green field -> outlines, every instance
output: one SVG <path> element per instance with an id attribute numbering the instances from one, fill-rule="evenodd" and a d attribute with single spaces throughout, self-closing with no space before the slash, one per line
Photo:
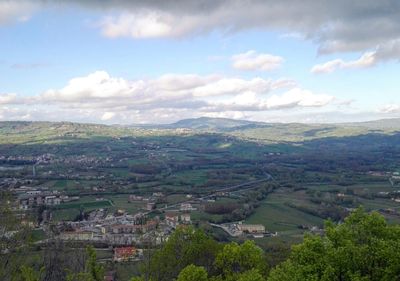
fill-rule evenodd
<path id="1" fill-rule="evenodd" d="M 81 208 L 86 212 L 101 208 L 108 208 L 112 206 L 109 201 L 93 201 L 93 199 L 85 197 L 79 200 L 68 203 L 64 203 L 57 206 L 53 207 L 54 211 L 52 212 L 53 216 L 53 220 L 57 221 L 64 220 L 74 220 L 80 212 Z"/>
<path id="2" fill-rule="evenodd" d="M 137 201 L 133 202 L 128 202 L 129 195 L 125 194 L 121 195 L 106 196 L 103 198 L 110 200 L 113 205 L 113 206 L 108 209 L 111 211 L 115 211 L 119 209 L 121 209 L 133 214 L 146 207 L 146 202 Z"/>
<path id="3" fill-rule="evenodd" d="M 207 170 L 186 170 L 188 171 L 183 171 L 177 172 L 172 175 L 166 179 L 168 182 L 175 183 L 176 185 L 180 185 L 199 186 L 204 185 L 207 181 L 208 179 L 207 174 Z"/>
<path id="4" fill-rule="evenodd" d="M 270 195 L 267 199 L 262 202 L 253 215 L 246 219 L 246 223 L 253 223 L 262 224 L 266 227 L 267 231 L 273 232 L 277 231 L 280 232 L 284 232 L 290 235 L 289 231 L 298 230 L 298 226 L 302 225 L 313 226 L 322 226 L 323 222 L 321 218 L 302 212 L 294 208 L 285 205 L 284 203 L 285 199 L 279 196 Z"/>

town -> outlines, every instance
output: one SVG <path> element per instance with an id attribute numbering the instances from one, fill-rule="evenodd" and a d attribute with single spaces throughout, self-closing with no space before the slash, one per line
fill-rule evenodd
<path id="1" fill-rule="evenodd" d="M 139 261 L 143 258 L 143 245 L 155 247 L 165 242 L 174 230 L 178 227 L 192 224 L 191 211 L 203 210 L 208 203 L 215 202 L 218 196 L 230 196 L 228 191 L 220 191 L 207 196 L 197 197 L 191 194 L 185 194 L 185 201 L 168 205 L 168 203 L 157 209 L 157 202 L 163 202 L 165 195 L 161 192 L 155 192 L 148 197 L 131 194 L 126 196 L 126 202 L 134 204 L 139 204 L 143 207 L 137 213 L 130 213 L 122 209 L 118 209 L 111 214 L 106 208 L 95 209 L 81 216 L 77 220 L 71 221 L 66 220 L 54 221 L 52 217 L 52 209 L 62 205 L 80 200 L 80 196 L 69 196 L 57 191 L 52 191 L 45 187 L 36 186 L 32 187 L 22 185 L 17 188 L 9 188 L 16 197 L 13 209 L 17 212 L 22 211 L 26 214 L 40 211 L 38 223 L 29 222 L 33 228 L 43 230 L 47 237 L 64 241 L 69 241 L 89 243 L 103 247 L 112 247 L 114 255 L 112 260 L 116 262 Z M 224 229 L 231 237 L 248 236 L 258 238 L 277 235 L 277 233 L 268 233 L 262 224 L 247 224 L 238 222 L 221 225 L 210 223 L 211 226 Z M 107 200 L 98 196 L 97 201 Z M 48 238 L 42 241 L 37 241 L 38 244 L 46 242 Z"/>

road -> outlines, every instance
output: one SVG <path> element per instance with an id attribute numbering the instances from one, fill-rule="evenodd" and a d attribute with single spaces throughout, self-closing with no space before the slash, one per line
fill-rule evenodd
<path id="1" fill-rule="evenodd" d="M 228 187 L 221 188 L 211 192 L 210 194 L 198 198 L 194 198 L 192 199 L 179 202 L 160 208 L 150 211 L 145 212 L 144 214 L 147 215 L 156 211 L 164 211 L 164 210 L 180 206 L 181 204 L 193 202 L 194 200 L 199 201 L 205 200 L 216 195 L 221 192 L 225 192 L 237 189 L 238 188 L 256 184 L 259 183 L 268 181 L 273 180 L 273 178 L 270 174 L 266 173 L 266 178 L 264 179 L 257 180 L 251 181 L 236 185 Z M 244 191 L 254 189 L 259 187 L 257 186 L 253 186 L 248 188 L 238 190 L 237 192 L 242 192 Z"/>

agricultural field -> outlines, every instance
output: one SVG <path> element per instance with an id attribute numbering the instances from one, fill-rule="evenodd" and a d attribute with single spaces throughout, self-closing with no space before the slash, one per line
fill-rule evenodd
<path id="1" fill-rule="evenodd" d="M 290 235 L 302 232 L 298 229 L 301 225 L 310 226 L 316 226 L 321 227 L 323 224 L 323 219 L 319 217 L 303 212 L 287 205 L 288 202 L 299 202 L 306 204 L 311 207 L 313 207 L 313 203 L 308 202 L 304 199 L 297 199 L 296 194 L 278 193 L 269 195 L 268 198 L 261 202 L 259 207 L 258 207 L 253 215 L 246 219 L 246 223 L 250 223 L 263 224 L 269 232 L 278 232 L 282 235 Z"/>
<path id="2" fill-rule="evenodd" d="M 52 219 L 56 222 L 62 220 L 75 220 L 82 212 L 87 213 L 99 208 L 106 209 L 110 214 L 120 210 L 133 214 L 144 210 L 148 201 L 140 200 L 129 202 L 129 196 L 134 195 L 153 200 L 158 208 L 186 201 L 188 193 L 195 198 L 207 196 L 225 188 L 240 186 L 236 190 L 215 198 L 215 203 L 196 204 L 197 210 L 191 212 L 192 221 L 200 224 L 211 222 L 223 223 L 232 220 L 243 220 L 248 223 L 261 223 L 271 232 L 278 232 L 281 239 L 297 240 L 312 227 L 322 227 L 324 220 L 329 218 L 339 221 L 352 209 L 362 205 L 368 210 L 378 210 L 393 222 L 399 221 L 399 203 L 392 200 L 399 185 L 391 177 L 399 170 L 400 136 L 395 125 L 385 126 L 381 123 L 322 125 L 249 123 L 223 119 L 184 120 L 178 124 L 159 126 L 137 126 L 125 127 L 67 123 L 25 122 L 0 122 L 0 154 L 1 180 L 5 185 L 16 179 L 19 186 L 28 185 L 43 188 L 70 196 L 80 196 L 79 200 L 51 207 Z M 267 179 L 265 184 L 252 184 L 250 191 L 244 184 Z M 160 198 L 152 198 L 153 193 L 165 194 Z M 263 241 L 273 241 L 278 238 L 266 237 Z"/>

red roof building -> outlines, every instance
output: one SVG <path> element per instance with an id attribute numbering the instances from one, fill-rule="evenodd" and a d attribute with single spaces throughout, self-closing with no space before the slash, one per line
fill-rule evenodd
<path id="1" fill-rule="evenodd" d="M 127 261 L 135 257 L 137 251 L 135 247 L 117 247 L 115 248 L 114 249 L 114 261 Z"/>

